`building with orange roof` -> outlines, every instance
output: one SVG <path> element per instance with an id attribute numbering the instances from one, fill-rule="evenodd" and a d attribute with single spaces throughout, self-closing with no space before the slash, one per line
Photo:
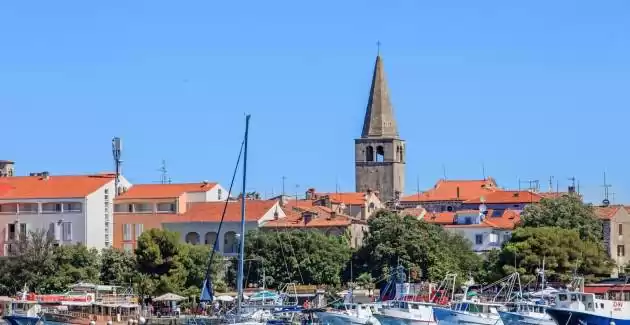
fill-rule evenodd
<path id="1" fill-rule="evenodd" d="M 630 251 L 628 256 L 625 252 L 630 243 L 630 213 L 629 208 L 621 205 L 608 206 L 594 207 L 594 214 L 601 220 L 604 240 L 604 244 L 611 258 L 616 262 L 617 266 L 621 269 L 630 262 Z"/>
<path id="2" fill-rule="evenodd" d="M 305 230 L 312 231 L 319 231 L 327 235 L 334 236 L 342 236 L 347 235 L 349 243 L 352 247 L 358 247 L 362 245 L 364 233 L 367 231 L 367 222 L 364 220 L 345 215 L 339 207 L 333 208 L 326 206 L 315 205 L 311 206 L 286 205 L 282 207 L 286 214 L 286 218 L 275 218 L 264 223 L 261 227 L 261 229 L 269 231 Z"/>
<path id="3" fill-rule="evenodd" d="M 364 192 L 331 192 L 327 193 L 323 192 L 316 192 L 313 187 L 306 192 L 305 196 L 306 200 L 312 200 L 314 205 L 324 206 L 328 206 L 339 211 L 344 214 L 357 219 L 366 220 L 370 218 L 375 212 L 384 207 L 377 193 L 371 190 Z"/>
<path id="4" fill-rule="evenodd" d="M 481 180 L 448 180 L 442 179 L 437 182 L 434 187 L 426 191 L 402 197 L 400 201 L 400 206 L 404 208 L 421 206 L 432 212 L 453 212 L 462 209 L 463 202 L 483 196 L 493 192 L 499 190 L 495 180 L 491 177 Z"/>
<path id="5" fill-rule="evenodd" d="M 31 231 L 44 230 L 60 245 L 81 243 L 89 247 L 99 249 L 111 246 L 113 236 L 112 232 L 113 216 L 112 204 L 115 196 L 115 177 L 111 174 L 77 175 L 56 175 L 45 172 L 33 173 L 29 176 L 0 176 L 0 228 L 2 232 L 0 239 L 0 254 L 5 256 L 10 254 L 15 248 L 18 241 Z M 129 182 L 121 175 L 120 180 L 120 186 L 129 186 Z"/>
<path id="6" fill-rule="evenodd" d="M 182 241 L 193 244 L 213 245 L 217 241 L 217 250 L 222 252 L 224 256 L 233 256 L 237 254 L 238 235 L 240 235 L 241 211 L 241 201 L 231 201 L 227 203 L 227 207 L 220 233 L 218 228 L 220 224 L 226 202 L 199 202 L 191 203 L 185 213 L 177 215 L 168 215 L 160 219 L 163 228 L 180 233 Z M 246 232 L 257 229 L 266 222 L 286 218 L 285 213 L 276 200 L 248 200 L 246 202 L 245 218 L 246 224 Z"/>
<path id="7" fill-rule="evenodd" d="M 213 202 L 225 200 L 228 192 L 218 183 L 204 181 L 197 183 L 149 184 L 138 184 L 124 188 L 121 194 L 116 198 L 114 208 L 116 221 L 113 228 L 113 247 L 129 251 L 133 250 L 136 246 L 136 240 L 145 229 L 157 228 L 161 227 L 161 219 L 166 216 L 175 216 L 185 214 L 190 204 L 198 202 Z"/>
<path id="8" fill-rule="evenodd" d="M 483 195 L 463 202 L 460 209 L 478 209 L 481 204 L 485 205 L 487 209 L 499 209 L 503 210 L 507 209 L 518 210 L 522 210 L 529 204 L 539 203 L 543 198 L 543 196 L 535 192 L 524 190 L 495 190 L 497 191 L 490 192 Z"/>

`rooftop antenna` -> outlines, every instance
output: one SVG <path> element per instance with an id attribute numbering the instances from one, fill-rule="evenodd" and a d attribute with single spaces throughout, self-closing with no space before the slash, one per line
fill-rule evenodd
<path id="1" fill-rule="evenodd" d="M 602 205 L 605 206 L 605 207 L 610 205 L 609 194 L 609 188 L 613 186 L 609 184 L 608 184 L 606 180 L 606 174 L 604 171 L 603 175 L 604 183 L 603 185 L 604 189 L 604 200 L 602 201 Z"/>
<path id="2" fill-rule="evenodd" d="M 447 180 L 446 172 L 446 168 L 444 164 L 442 164 L 443 177 L 445 181 L 446 180 Z"/>
<path id="3" fill-rule="evenodd" d="M 484 181 L 486 180 L 486 176 L 485 165 L 482 161 L 482 169 L 483 179 Z"/>
<path id="4" fill-rule="evenodd" d="M 569 192 L 571 192 L 571 193 L 575 192 L 576 186 L 576 179 L 574 176 L 567 179 L 570 180 L 572 182 L 570 187 L 569 188 Z"/>
<path id="5" fill-rule="evenodd" d="M 549 192 L 553 192 L 553 184 L 554 176 L 550 176 L 549 179 Z"/>
<path id="6" fill-rule="evenodd" d="M 519 179 L 519 192 L 521 189 L 521 183 L 524 183 L 529 185 L 529 187 L 527 189 L 528 191 L 537 192 L 539 191 L 539 180 L 527 180 L 523 181 Z"/>
<path id="7" fill-rule="evenodd" d="M 112 140 L 112 151 L 115 167 L 115 192 L 114 197 L 119 193 L 119 188 L 121 169 L 122 162 L 121 158 L 122 148 L 122 140 L 118 137 L 114 137 Z"/>
<path id="8" fill-rule="evenodd" d="M 171 179 L 168 175 L 168 172 L 166 166 L 166 161 L 164 160 L 162 160 L 162 165 L 160 169 L 157 170 L 161 172 L 160 184 L 171 184 Z"/>
<path id="9" fill-rule="evenodd" d="M 421 177 L 417 176 L 417 180 L 416 184 L 417 188 L 417 193 L 418 203 L 420 200 L 420 194 L 421 196 L 420 189 L 420 178 Z"/>
<path id="10" fill-rule="evenodd" d="M 285 196 L 285 182 L 287 178 L 286 176 L 282 176 L 282 191 L 281 195 L 284 196 Z"/>
<path id="11" fill-rule="evenodd" d="M 377 56 L 380 56 L 380 52 L 381 42 L 379 41 L 378 40 L 376 44 L 377 46 Z"/>
<path id="12" fill-rule="evenodd" d="M 335 189 L 337 195 L 339 192 L 339 185 L 338 178 L 336 175 L 335 184 Z"/>

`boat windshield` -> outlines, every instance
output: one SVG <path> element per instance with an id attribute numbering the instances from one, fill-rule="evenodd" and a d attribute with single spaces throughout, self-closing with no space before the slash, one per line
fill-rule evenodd
<path id="1" fill-rule="evenodd" d="M 500 305 L 486 304 L 466 302 L 461 302 L 454 305 L 453 308 L 455 310 L 462 311 L 466 311 L 472 313 L 482 313 L 489 314 L 487 313 L 496 314 L 498 310 L 501 306 Z"/>

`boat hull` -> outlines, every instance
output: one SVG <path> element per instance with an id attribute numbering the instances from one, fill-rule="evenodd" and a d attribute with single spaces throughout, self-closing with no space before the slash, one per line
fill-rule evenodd
<path id="1" fill-rule="evenodd" d="M 380 321 L 376 317 L 372 316 L 368 318 L 360 318 L 340 313 L 326 312 L 316 312 L 315 315 L 319 318 L 320 323 L 334 325 L 350 324 L 357 325 L 381 325 Z"/>
<path id="2" fill-rule="evenodd" d="M 378 319 L 381 324 L 393 324 L 416 325 L 437 325 L 437 322 L 432 320 L 429 321 L 410 318 L 400 317 L 396 317 L 388 315 L 382 314 L 378 314 L 373 316 Z"/>
<path id="3" fill-rule="evenodd" d="M 439 307 L 432 310 L 437 321 L 441 323 L 456 324 L 464 324 L 487 325 L 503 325 L 501 318 L 497 315 L 496 317 L 483 315 L 484 314 L 474 314 L 453 310 L 446 308 Z"/>
<path id="4" fill-rule="evenodd" d="M 14 315 L 10 316 L 4 316 L 3 318 L 8 324 L 13 325 L 34 325 L 38 324 L 41 320 L 41 318 L 39 317 L 32 317 L 20 315 Z"/>
<path id="5" fill-rule="evenodd" d="M 384 319 L 380 322 L 389 324 L 393 321 L 399 323 L 409 325 L 436 325 L 437 323 L 433 315 L 432 307 L 428 306 L 421 306 L 420 308 L 415 310 L 418 313 L 413 313 L 406 310 L 402 310 L 395 308 L 382 308 L 379 315 L 375 315 L 378 320 Z"/>
<path id="6" fill-rule="evenodd" d="M 548 308 L 547 312 L 558 324 L 565 325 L 630 325 L 630 317 L 626 318 L 612 317 L 585 311 L 579 311 L 567 309 L 553 308 Z"/>
<path id="7" fill-rule="evenodd" d="M 512 312 L 505 312 L 499 311 L 499 314 L 504 325 L 556 325 L 556 322 L 552 318 L 548 317 L 544 318 L 545 317 L 535 317 L 524 315 L 518 313 Z"/>

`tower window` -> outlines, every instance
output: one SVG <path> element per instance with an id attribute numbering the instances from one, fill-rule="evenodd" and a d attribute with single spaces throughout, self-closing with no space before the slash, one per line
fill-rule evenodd
<path id="1" fill-rule="evenodd" d="M 384 150 L 383 146 L 378 146 L 376 152 L 376 161 L 379 162 L 383 162 L 384 160 Z"/>
<path id="2" fill-rule="evenodd" d="M 398 146 L 397 148 L 398 154 L 398 158 L 399 162 L 403 162 L 404 161 L 403 148 L 402 146 Z"/>
<path id="3" fill-rule="evenodd" d="M 367 146 L 365 153 L 366 153 L 366 161 L 370 162 L 374 161 L 374 150 L 372 146 Z"/>

